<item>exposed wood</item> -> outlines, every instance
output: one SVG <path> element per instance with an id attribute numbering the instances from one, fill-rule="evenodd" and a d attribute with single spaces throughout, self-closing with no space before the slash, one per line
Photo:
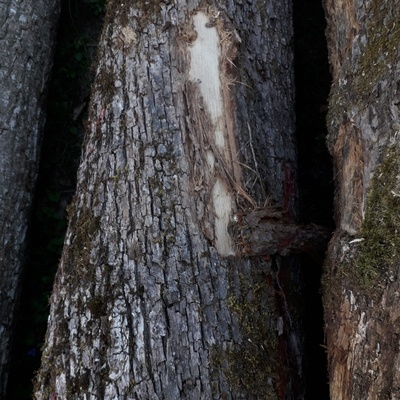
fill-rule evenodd
<path id="1" fill-rule="evenodd" d="M 0 398 L 4 398 L 7 381 L 8 360 L 13 328 L 14 314 L 18 298 L 19 285 L 25 253 L 28 222 L 37 175 L 42 131 L 44 122 L 44 102 L 51 63 L 53 46 L 60 5 L 60 0 L 43 1 L 15 0 L 0 1 L 0 186 Z"/>

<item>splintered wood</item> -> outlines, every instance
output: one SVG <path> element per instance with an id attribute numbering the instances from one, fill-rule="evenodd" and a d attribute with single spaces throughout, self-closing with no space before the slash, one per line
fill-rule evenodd
<path id="1" fill-rule="evenodd" d="M 337 226 L 353 235 L 360 229 L 362 223 L 365 193 L 363 178 L 364 178 L 364 153 L 361 135 L 359 129 L 350 121 L 339 127 L 338 137 L 333 149 L 335 165 L 337 184 L 336 202 L 338 206 L 336 209 L 336 222 Z"/>

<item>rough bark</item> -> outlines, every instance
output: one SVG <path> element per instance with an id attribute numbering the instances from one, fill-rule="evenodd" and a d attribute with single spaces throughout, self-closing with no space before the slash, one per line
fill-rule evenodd
<path id="1" fill-rule="evenodd" d="M 400 181 L 399 158 L 400 104 L 399 81 L 400 66 L 398 56 L 400 4 L 392 1 L 330 0 L 326 3 L 328 26 L 327 34 L 333 77 L 328 119 L 329 137 L 328 143 L 335 162 L 336 189 L 335 208 L 337 229 L 329 249 L 324 286 L 324 299 L 331 399 L 400 399 L 400 361 L 399 342 L 400 282 L 399 278 L 400 244 L 398 235 L 400 224 Z"/>
<path id="2" fill-rule="evenodd" d="M 29 214 L 38 170 L 40 142 L 44 119 L 43 104 L 51 62 L 52 48 L 55 41 L 55 28 L 59 12 L 59 1 L 21 1 L 7 0 L 0 2 L 0 166 L 0 319 L 0 397 L 3 398 L 7 381 L 7 369 L 15 308 L 17 301 L 18 288 L 23 265 Z"/>
<path id="3" fill-rule="evenodd" d="M 109 1 L 106 21 L 100 45 L 97 75 L 93 90 L 88 128 L 79 174 L 76 198 L 70 209 L 70 222 L 64 249 L 51 300 L 51 310 L 42 363 L 36 382 L 35 398 L 100 399 L 123 398 L 164 399 L 301 399 L 304 395 L 301 326 L 286 299 L 290 291 L 281 284 L 281 271 L 299 281 L 299 272 L 293 267 L 297 261 L 276 256 L 271 259 L 240 257 L 228 227 L 236 212 L 274 202 L 284 208 L 292 223 L 296 215 L 297 197 L 295 166 L 293 61 L 292 54 L 291 2 L 225 2 L 207 6 L 194 1 L 124 3 Z M 299 290 L 295 284 L 289 290 L 299 297 Z"/>

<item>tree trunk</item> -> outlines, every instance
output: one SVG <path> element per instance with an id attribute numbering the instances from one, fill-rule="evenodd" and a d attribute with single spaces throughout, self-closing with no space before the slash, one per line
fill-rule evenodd
<path id="1" fill-rule="evenodd" d="M 400 220 L 400 174 L 399 163 L 400 149 L 398 137 L 400 130 L 399 66 L 398 58 L 400 3 L 390 1 L 366 1 L 357 0 L 342 2 L 328 0 L 326 6 L 328 25 L 327 33 L 333 77 L 328 120 L 330 150 L 334 158 L 336 182 L 335 208 L 337 229 L 329 248 L 324 285 L 324 300 L 331 399 L 400 399 L 400 363 L 399 340 L 400 286 L 399 274 L 400 248 L 399 236 Z"/>
<path id="2" fill-rule="evenodd" d="M 88 129 L 79 172 L 76 198 L 69 210 L 70 221 L 64 248 L 51 299 L 51 311 L 41 368 L 37 376 L 36 399 L 109 399 L 113 398 L 164 399 L 300 399 L 304 396 L 302 345 L 298 305 L 288 304 L 288 296 L 301 296 L 296 284 L 300 279 L 295 260 L 278 254 L 271 257 L 245 257 L 227 230 L 235 215 L 273 203 L 282 206 L 292 224 L 296 216 L 297 200 L 291 12 L 291 2 L 224 2 L 210 6 L 193 1 L 174 3 L 109 1 L 107 15 L 100 45 L 97 75 L 93 89 Z M 286 289 L 281 281 L 286 274 L 296 282 Z"/>
<path id="3" fill-rule="evenodd" d="M 0 307 L 0 398 L 3 398 L 7 382 L 7 371 L 15 308 L 17 301 L 18 290 L 24 259 L 29 214 L 37 175 L 41 137 L 44 121 L 43 105 L 51 63 L 52 50 L 55 39 L 55 27 L 57 23 L 60 2 L 56 0 L 48 1 L 18 1 L 10 0 L 0 3 L 0 152 Z"/>

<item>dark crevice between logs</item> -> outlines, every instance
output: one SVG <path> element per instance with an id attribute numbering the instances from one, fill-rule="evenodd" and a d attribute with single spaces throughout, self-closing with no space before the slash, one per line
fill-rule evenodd
<path id="1" fill-rule="evenodd" d="M 229 226 L 230 233 L 240 250 L 237 256 L 246 257 L 256 256 L 270 259 L 276 274 L 275 284 L 277 308 L 282 310 L 284 325 L 280 341 L 288 356 L 284 360 L 293 371 L 292 376 L 299 376 L 300 380 L 288 381 L 284 384 L 292 386 L 291 398 L 320 399 L 329 399 L 327 359 L 324 344 L 324 331 L 323 308 L 321 290 L 321 280 L 326 249 L 334 228 L 333 215 L 333 169 L 331 157 L 327 149 L 325 142 L 327 132 L 326 123 L 327 104 L 331 80 L 329 69 L 327 46 L 325 38 L 325 17 L 321 2 L 316 0 L 294 0 L 294 40 L 295 62 L 296 112 L 296 129 L 298 149 L 298 171 L 300 195 L 300 215 L 298 221 L 293 221 L 286 211 L 278 206 L 266 207 L 236 214 L 235 219 Z M 297 312 L 302 316 L 301 327 L 292 323 Z M 297 383 L 304 385 L 305 378 L 305 388 L 294 389 Z M 297 365 L 296 359 L 301 359 L 301 366 Z M 304 333 L 304 347 L 300 337 Z M 304 348 L 304 354 L 298 354 Z"/>
<path id="2" fill-rule="evenodd" d="M 300 198 L 301 224 L 308 224 L 313 223 L 324 226 L 333 231 L 333 173 L 332 162 L 325 143 L 327 102 L 331 81 L 328 62 L 328 53 L 325 35 L 325 17 L 321 0 L 294 0 L 294 35 L 295 57 L 296 109 Z M 324 346 L 323 317 L 323 309 L 321 291 L 322 262 L 303 254 L 302 259 L 304 286 L 305 317 L 304 326 L 305 330 L 306 388 L 306 399 L 329 399 L 327 360 Z"/>

